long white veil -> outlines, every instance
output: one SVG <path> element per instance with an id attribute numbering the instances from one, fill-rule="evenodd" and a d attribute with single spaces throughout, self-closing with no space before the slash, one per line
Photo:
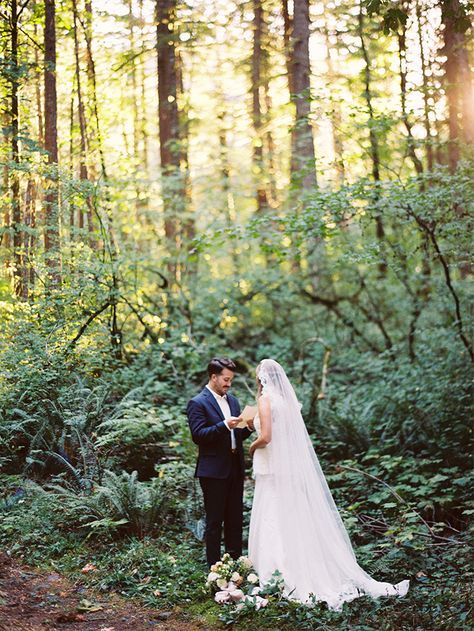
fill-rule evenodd
<path id="1" fill-rule="evenodd" d="M 262 387 L 261 396 L 269 398 L 272 416 L 272 438 L 268 448 L 269 470 L 273 476 L 279 526 L 283 538 L 284 568 L 279 568 L 284 575 L 286 594 L 298 600 L 307 601 L 310 594 L 314 594 L 317 600 L 325 600 L 331 608 L 338 609 L 343 603 L 366 593 L 374 597 L 386 595 L 403 595 L 408 591 L 409 581 L 403 581 L 396 585 L 374 581 L 357 563 L 350 540 L 329 489 L 306 428 L 295 392 L 282 367 L 273 359 L 263 359 L 256 371 Z"/>

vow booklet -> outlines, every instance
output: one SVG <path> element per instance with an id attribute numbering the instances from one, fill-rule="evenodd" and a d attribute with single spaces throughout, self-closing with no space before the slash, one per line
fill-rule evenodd
<path id="1" fill-rule="evenodd" d="M 246 428 L 248 421 L 253 420 L 256 415 L 257 411 L 257 406 L 247 406 L 243 410 L 240 415 L 242 419 L 237 426 L 237 428 Z"/>

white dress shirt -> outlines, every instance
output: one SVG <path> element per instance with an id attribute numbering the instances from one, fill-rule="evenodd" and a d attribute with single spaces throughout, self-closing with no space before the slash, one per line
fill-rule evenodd
<path id="1" fill-rule="evenodd" d="M 231 448 L 236 450 L 236 442 L 234 430 L 230 428 L 226 421 L 228 419 L 232 416 L 228 400 L 226 395 L 222 396 L 217 393 L 210 388 L 208 384 L 206 386 L 212 394 L 216 400 L 223 414 L 224 418 L 224 423 L 231 433 Z"/>

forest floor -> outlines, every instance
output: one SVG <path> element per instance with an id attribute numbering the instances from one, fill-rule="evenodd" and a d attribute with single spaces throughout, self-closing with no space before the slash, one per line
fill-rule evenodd
<path id="1" fill-rule="evenodd" d="M 98 594 L 78 583 L 74 583 L 56 572 L 46 572 L 24 565 L 0 552 L 0 631 L 7 631 L 144 631 L 149 629 L 159 631 L 212 631 L 209 627 L 200 625 L 198 622 L 188 623 L 176 619 L 176 612 L 147 608 L 133 601 L 127 600 L 114 593 Z"/>

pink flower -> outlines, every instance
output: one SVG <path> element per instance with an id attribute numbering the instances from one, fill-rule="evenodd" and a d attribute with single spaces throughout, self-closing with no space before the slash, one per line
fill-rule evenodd
<path id="1" fill-rule="evenodd" d="M 229 592 L 225 591 L 220 591 L 215 594 L 214 598 L 215 602 L 220 604 L 228 602 L 230 598 L 230 596 Z"/>
<path id="2" fill-rule="evenodd" d="M 234 591 L 229 592 L 230 598 L 233 602 L 236 602 L 240 600 L 244 597 L 244 595 L 243 591 L 239 589 L 232 590 Z"/>

